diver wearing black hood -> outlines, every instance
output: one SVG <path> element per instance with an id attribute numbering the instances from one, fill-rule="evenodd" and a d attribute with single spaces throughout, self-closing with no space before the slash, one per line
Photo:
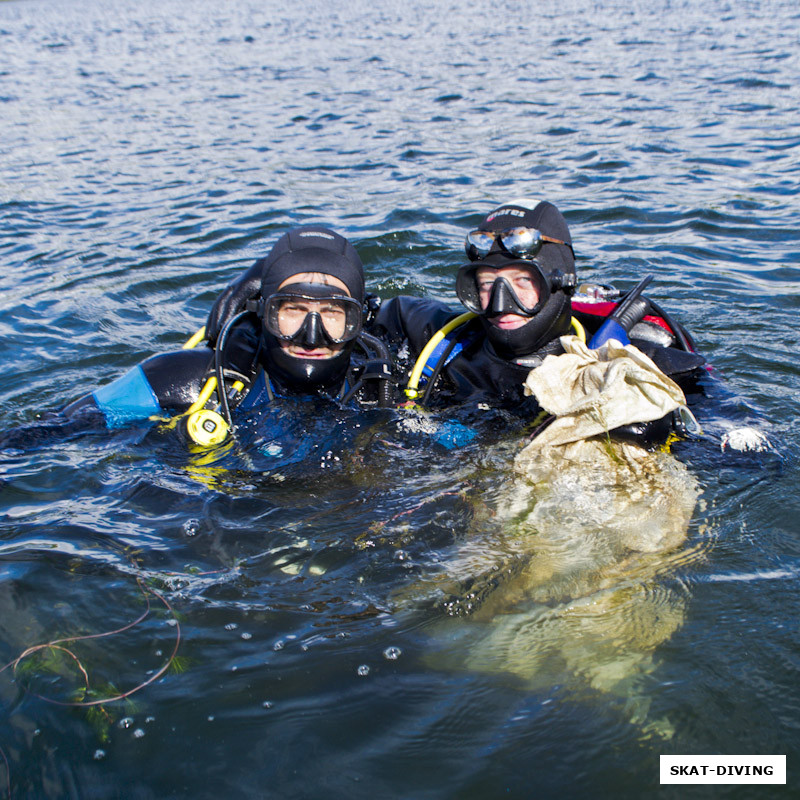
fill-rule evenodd
<path id="1" fill-rule="evenodd" d="M 218 428 L 228 430 L 232 408 L 251 409 L 278 396 L 320 394 L 343 402 L 365 398 L 380 405 L 388 405 L 389 360 L 385 345 L 362 331 L 365 297 L 363 267 L 357 252 L 344 237 L 318 225 L 294 229 L 281 237 L 266 257 L 257 261 L 247 274 L 258 279 L 261 297 L 248 303 L 246 309 L 225 321 L 214 340 L 213 349 L 187 349 L 151 357 L 115 381 L 75 401 L 63 411 L 70 416 L 93 409 L 101 411 L 109 428 L 142 419 L 189 412 L 196 415 L 197 442 L 215 444 Z M 371 381 L 378 389 L 366 390 Z M 225 393 L 216 389 L 224 383 Z"/>
<path id="2" fill-rule="evenodd" d="M 285 234 L 261 263 L 260 302 L 254 306 L 262 318 L 263 364 L 271 380 L 285 392 L 304 393 L 315 391 L 340 392 L 350 366 L 350 357 L 360 331 L 365 290 L 362 263 L 354 247 L 344 238 L 324 228 L 306 227 Z M 304 315 L 297 331 L 281 331 L 279 319 L 289 304 L 297 305 L 293 297 L 304 298 L 303 308 L 315 309 Z M 343 330 L 328 331 L 325 322 L 326 316 L 331 319 L 328 328 L 340 324 L 331 317 L 334 312 L 342 318 Z M 336 303 L 336 308 L 325 311 L 324 302 Z"/>
<path id="3" fill-rule="evenodd" d="M 420 374 L 422 382 L 428 379 L 424 392 L 409 388 L 409 397 L 425 404 L 481 402 L 506 408 L 532 419 L 535 412 L 535 398 L 524 396 L 523 384 L 530 370 L 539 366 L 546 356 L 564 353 L 560 338 L 581 328 L 574 316 L 572 297 L 576 288 L 575 258 L 567 222 L 553 203 L 519 199 L 500 206 L 483 219 L 478 228 L 467 234 L 464 247 L 470 262 L 459 269 L 456 282 L 457 296 L 475 318 L 454 327 L 457 313 L 440 303 L 413 297 L 396 297 L 382 304 L 371 331 L 395 345 L 407 343 L 412 358 L 418 358 L 435 334 L 442 340 L 432 351 Z M 676 341 L 673 335 L 655 324 L 663 338 L 659 344 L 639 339 L 634 340 L 667 375 L 680 382 L 680 377 L 694 377 L 705 359 L 695 353 L 668 346 Z M 670 430 L 666 421 L 661 425 L 652 423 L 619 433 L 637 440 L 661 440 Z M 593 334 L 605 317 L 593 317 L 591 308 L 580 320 Z M 633 322 L 641 320 L 646 303 L 642 303 Z"/>
<path id="4" fill-rule="evenodd" d="M 567 223 L 554 204 L 545 202 L 529 205 L 524 200 L 506 204 L 489 214 L 475 231 L 468 234 L 465 246 L 470 262 L 459 270 L 455 288 L 462 303 L 478 316 L 458 331 L 458 338 L 440 370 L 445 379 L 431 396 L 432 402 L 461 402 L 468 399 L 513 407 L 524 401 L 522 385 L 530 369 L 539 365 L 546 355 L 562 353 L 558 338 L 571 330 L 570 295 L 576 284 L 574 257 Z M 434 334 L 457 315 L 449 307 L 433 301 L 401 296 L 384 302 L 371 329 L 376 335 L 396 343 L 406 340 L 415 358 Z"/>
<path id="5" fill-rule="evenodd" d="M 501 206 L 485 218 L 478 230 L 468 233 L 465 248 L 471 263 L 458 270 L 457 293 L 462 303 L 479 315 L 484 330 L 494 352 L 503 359 L 519 363 L 530 359 L 557 338 L 571 331 L 570 296 L 576 285 L 574 253 L 565 219 L 553 204 L 543 201 L 529 209 L 523 200 Z M 529 272 L 537 293 L 537 301 L 532 307 L 520 302 L 506 275 L 516 271 Z M 470 305 L 473 285 L 482 270 L 490 274 L 496 271 L 486 309 L 478 303 Z M 505 315 L 514 315 L 528 320 L 514 327 L 506 327 L 495 323 Z"/>

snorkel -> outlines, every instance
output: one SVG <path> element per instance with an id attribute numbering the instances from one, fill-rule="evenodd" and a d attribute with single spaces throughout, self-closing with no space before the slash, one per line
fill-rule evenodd
<path id="1" fill-rule="evenodd" d="M 644 317 L 650 306 L 649 302 L 640 296 L 652 280 L 654 276 L 651 274 L 642 279 L 626 296 L 619 304 L 594 335 L 588 345 L 590 349 L 597 349 L 612 338 L 624 345 L 630 344 L 628 333 L 636 323 Z"/>

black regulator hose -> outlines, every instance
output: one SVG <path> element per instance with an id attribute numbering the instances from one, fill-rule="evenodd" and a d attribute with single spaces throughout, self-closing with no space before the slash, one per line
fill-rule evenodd
<path id="1" fill-rule="evenodd" d="M 391 370 L 391 357 L 387 346 L 378 338 L 363 332 L 359 334 L 357 342 L 370 360 L 365 366 L 364 372 L 356 383 L 341 400 L 342 404 L 350 401 L 363 385 L 366 379 L 378 379 L 378 407 L 388 407 L 392 405 L 391 381 L 392 377 Z"/>
<path id="2" fill-rule="evenodd" d="M 225 324 L 221 330 L 217 339 L 215 350 L 215 372 L 217 383 L 217 392 L 222 415 L 228 425 L 232 425 L 231 414 L 226 390 L 224 382 L 224 353 L 229 333 L 236 322 L 237 322 L 252 312 L 247 311 L 243 311 L 230 318 Z"/>

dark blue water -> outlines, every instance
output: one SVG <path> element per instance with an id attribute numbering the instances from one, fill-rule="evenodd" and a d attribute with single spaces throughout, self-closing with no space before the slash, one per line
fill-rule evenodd
<path id="1" fill-rule="evenodd" d="M 793 1 L 706 2 L 418 3 L 23 2 L 0 3 L 0 357 L 3 369 L 0 403 L 5 429 L 26 425 L 153 353 L 177 347 L 202 324 L 215 294 L 291 225 L 320 221 L 351 237 L 366 264 L 369 288 L 382 294 L 426 294 L 451 301 L 464 231 L 500 202 L 519 196 L 551 199 L 564 211 L 572 230 L 582 278 L 628 284 L 653 271 L 653 296 L 688 325 L 727 388 L 698 410 L 708 436 L 674 450 L 699 495 L 679 547 L 630 559 L 593 528 L 560 539 L 557 512 L 537 530 L 507 509 L 526 496 L 510 469 L 517 446 L 497 422 L 485 442 L 452 454 L 422 445 L 393 418 L 302 408 L 284 411 L 304 432 L 302 459 L 265 440 L 207 455 L 189 452 L 177 435 L 138 428 L 27 440 L 2 452 L 0 500 L 0 661 L 7 665 L 30 647 L 69 637 L 110 634 L 39 649 L 0 674 L 0 788 L 15 797 L 418 797 L 423 798 L 679 796 L 658 783 L 659 754 L 787 754 L 790 789 L 800 760 L 798 409 L 800 106 L 799 12 Z M 733 412 L 766 431 L 775 452 L 758 456 L 723 455 L 718 443 Z M 715 796 L 773 797 L 781 787 L 716 787 Z M 565 496 L 564 530 L 582 520 Z M 101 705 L 64 705 L 127 695 L 125 699 Z M 542 564 L 572 564 L 548 579 Z"/>

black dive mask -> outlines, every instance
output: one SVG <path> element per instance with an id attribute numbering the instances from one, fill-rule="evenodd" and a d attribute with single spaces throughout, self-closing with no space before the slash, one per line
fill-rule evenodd
<path id="1" fill-rule="evenodd" d="M 341 344 L 351 341 L 357 337 L 361 329 L 363 310 L 359 303 L 335 287 L 323 284 L 299 283 L 290 285 L 266 298 L 261 305 L 260 312 L 266 330 L 281 341 L 298 345 L 311 349 Z"/>
<path id="2" fill-rule="evenodd" d="M 318 312 L 312 312 L 307 314 L 301 326 L 291 338 L 291 342 L 311 349 L 323 347 L 328 347 L 336 343 L 328 333 Z"/>
<path id="3" fill-rule="evenodd" d="M 488 339 L 496 353 L 503 359 L 516 359 L 532 354 L 559 336 L 568 332 L 570 327 L 570 306 L 569 297 L 576 282 L 574 274 L 564 274 L 557 270 L 545 275 L 540 266 L 534 261 L 512 261 L 498 257 L 492 257 L 484 261 L 467 264 L 459 270 L 456 285 L 457 296 L 469 310 L 479 315 Z M 532 289 L 537 289 L 538 297 L 534 306 L 527 306 L 518 295 L 525 287 L 517 278 L 495 277 L 484 310 L 476 272 L 487 267 L 502 269 L 508 267 L 527 271 Z M 498 327 L 490 320 L 506 314 L 515 314 L 530 319 L 526 324 L 512 329 Z M 513 283 L 519 284 L 516 291 Z"/>
<path id="4" fill-rule="evenodd" d="M 533 307 L 528 307 L 521 302 L 510 282 L 505 277 L 499 277 L 494 280 L 486 309 L 482 311 L 483 315 L 491 318 L 508 314 L 514 314 L 529 317 L 533 317 L 549 298 L 549 288 L 546 283 L 541 288 L 538 294 L 538 300 Z"/>
<path id="5" fill-rule="evenodd" d="M 291 284 L 260 302 L 258 309 L 263 323 L 264 353 L 267 371 L 284 389 L 301 392 L 338 389 L 345 377 L 350 363 L 351 352 L 361 328 L 362 309 L 359 303 L 335 287 L 323 284 Z M 327 358 L 306 358 L 290 354 L 284 346 L 289 343 L 311 350 L 323 347 L 337 347 L 336 351 Z"/>
<path id="6" fill-rule="evenodd" d="M 457 275 L 456 286 L 457 295 L 465 307 L 478 315 L 490 318 L 510 314 L 515 314 L 526 317 L 533 317 L 547 304 L 553 291 L 562 289 L 568 292 L 574 288 L 575 280 L 573 275 L 565 275 L 558 271 L 546 276 L 535 261 L 517 261 L 494 264 L 471 263 L 461 267 Z M 497 276 L 492 283 L 488 300 L 485 309 L 481 300 L 481 287 L 477 273 L 489 266 L 494 269 L 512 268 L 526 274 L 510 279 L 504 276 Z M 528 287 L 536 291 L 537 301 L 531 306 L 521 300 L 518 293 Z M 512 284 L 512 281 L 518 285 L 517 291 Z"/>

